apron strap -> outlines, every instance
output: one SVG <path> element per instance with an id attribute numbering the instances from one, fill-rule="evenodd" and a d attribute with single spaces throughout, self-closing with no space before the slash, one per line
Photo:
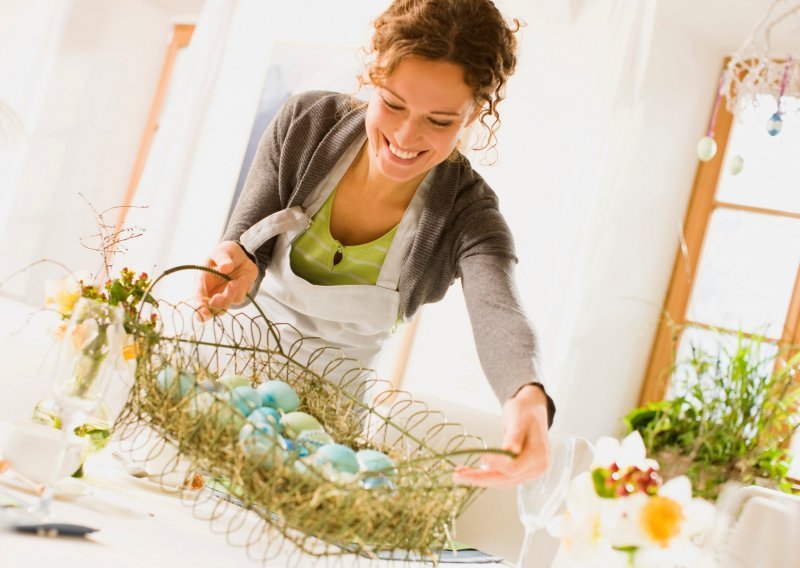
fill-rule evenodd
<path id="1" fill-rule="evenodd" d="M 386 254 L 376 285 L 391 290 L 397 290 L 404 261 L 409 247 L 414 239 L 427 195 L 433 180 L 434 167 L 427 174 L 416 190 L 402 218 L 389 249 Z"/>
<path id="2" fill-rule="evenodd" d="M 295 206 L 271 214 L 255 224 L 243 233 L 238 242 L 250 253 L 255 255 L 255 251 L 272 238 L 282 233 L 288 233 L 289 238 L 307 228 L 311 223 L 311 218 L 301 206 Z"/>

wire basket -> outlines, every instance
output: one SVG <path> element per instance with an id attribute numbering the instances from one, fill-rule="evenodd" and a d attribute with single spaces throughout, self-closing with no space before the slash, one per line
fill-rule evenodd
<path id="1" fill-rule="evenodd" d="M 261 517 L 260 537 L 271 541 L 276 533 L 302 553 L 324 558 L 354 553 L 375 558 L 390 552 L 396 559 L 436 558 L 436 551 L 451 542 L 451 524 L 477 494 L 477 488 L 453 484 L 451 477 L 457 465 L 473 466 L 487 447 L 479 438 L 467 434 L 461 425 L 448 422 L 445 417 L 363 368 L 317 338 L 302 338 L 291 325 L 271 323 L 252 298 L 251 312 L 224 313 L 203 324 L 195 316 L 195 309 L 187 303 L 170 304 L 163 300 L 148 308 L 157 313 L 159 323 L 154 331 L 141 333 L 137 338 L 137 376 L 126 407 L 116 424 L 118 438 L 134 443 L 155 431 L 159 442 L 145 460 L 164 468 L 162 451 L 176 455 L 168 464 L 183 463 L 182 472 L 202 472 L 205 479 L 216 479 L 243 508 Z M 300 410 L 316 418 L 336 442 L 356 450 L 373 448 L 388 455 L 397 466 L 388 483 L 368 483 L 366 474 L 343 480 L 334 478 L 276 443 L 269 452 L 251 452 L 238 440 L 246 417 L 224 401 L 201 405 L 193 390 L 201 391 L 225 374 L 248 376 L 253 384 L 277 378 L 292 386 L 301 400 Z M 157 377 L 169 366 L 195 377 L 185 394 L 165 391 Z M 183 266 L 169 270 L 154 281 L 152 287 L 168 274 L 187 269 L 204 270 L 226 278 L 208 268 Z M 262 544 L 259 555 L 265 559 L 278 553 L 279 548 Z M 258 549 L 259 534 L 245 542 L 250 552 Z"/>

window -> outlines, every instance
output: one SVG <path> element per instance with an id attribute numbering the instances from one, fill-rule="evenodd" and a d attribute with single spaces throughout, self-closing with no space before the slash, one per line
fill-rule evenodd
<path id="1" fill-rule="evenodd" d="M 776 99 L 769 95 L 761 95 L 752 99 L 735 120 L 722 103 L 717 110 L 716 125 L 717 156 L 699 164 L 683 229 L 684 239 L 677 253 L 670 285 L 664 305 L 664 317 L 658 328 L 641 395 L 641 404 L 664 398 L 669 388 L 671 378 L 669 371 L 673 353 L 684 354 L 691 343 L 700 344 L 715 337 L 714 329 L 736 336 L 740 330 L 746 336 L 758 335 L 766 337 L 765 348 L 774 352 L 780 347 L 800 344 L 800 161 L 800 98 L 782 97 L 783 127 L 778 136 L 767 133 L 767 122 L 776 109 Z M 734 163 L 743 157 L 743 168 L 736 174 Z M 675 323 L 685 331 L 675 333 L 669 323 Z"/>

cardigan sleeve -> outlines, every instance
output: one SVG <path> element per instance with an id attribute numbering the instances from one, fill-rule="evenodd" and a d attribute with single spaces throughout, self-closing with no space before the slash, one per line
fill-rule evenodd
<path id="1" fill-rule="evenodd" d="M 461 281 L 477 350 L 483 371 L 501 404 L 513 396 L 526 384 L 537 384 L 543 391 L 547 399 L 548 415 L 548 425 L 552 426 L 556 408 L 542 381 L 538 367 L 537 358 L 538 345 L 534 331 L 521 305 L 514 279 L 515 260 L 507 256 L 480 254 L 464 257 L 460 263 Z"/>

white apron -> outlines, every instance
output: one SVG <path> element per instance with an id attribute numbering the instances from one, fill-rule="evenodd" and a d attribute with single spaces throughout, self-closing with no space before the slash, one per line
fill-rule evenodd
<path id="1" fill-rule="evenodd" d="M 384 260 L 376 285 L 315 285 L 293 273 L 290 263 L 291 243 L 310 226 L 312 217 L 323 205 L 358 153 L 366 139 L 365 134 L 350 146 L 330 172 L 310 194 L 302 205 L 276 212 L 257 223 L 241 236 L 240 242 L 248 251 L 253 252 L 271 238 L 277 235 L 271 261 L 261 285 L 258 303 L 272 322 L 289 324 L 293 327 L 278 325 L 281 346 L 293 359 L 305 365 L 314 360 L 312 367 L 327 378 L 339 382 L 349 374 L 359 374 L 361 369 L 372 366 L 385 341 L 391 334 L 399 318 L 400 295 L 398 285 L 405 254 L 414 238 L 425 199 L 432 177 L 430 172 L 421 183 L 407 208 Z M 347 357 L 349 361 L 339 362 L 341 357 Z"/>

